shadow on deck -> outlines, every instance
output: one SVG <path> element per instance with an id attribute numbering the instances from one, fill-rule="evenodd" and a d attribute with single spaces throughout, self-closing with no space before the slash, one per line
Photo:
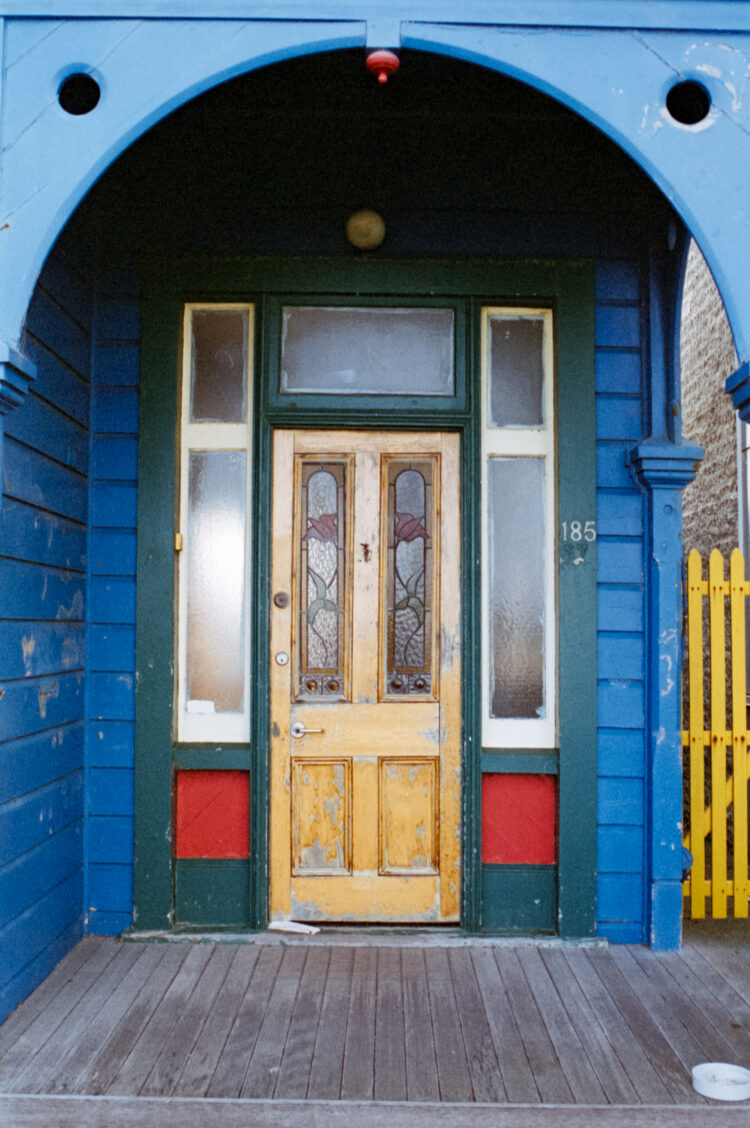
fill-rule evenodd
<path id="1" fill-rule="evenodd" d="M 81 942 L 0 1029 L 0 1124 L 21 1128 L 123 1128 L 137 1124 L 157 1128 L 288 1128 L 361 1124 L 366 1128 L 474 1125 L 521 1128 L 550 1124 L 562 1128 L 598 1123 L 604 1128 L 750 1124 L 750 1106 L 706 1101 L 691 1089 L 690 1068 L 700 1061 L 718 1060 L 750 1066 L 750 924 L 688 925 L 682 952 L 659 954 L 640 948 L 449 941 L 438 936 L 419 944 L 381 938 L 377 945 L 338 933 L 311 938 L 248 937 L 245 943 L 126 943 L 93 937 Z"/>

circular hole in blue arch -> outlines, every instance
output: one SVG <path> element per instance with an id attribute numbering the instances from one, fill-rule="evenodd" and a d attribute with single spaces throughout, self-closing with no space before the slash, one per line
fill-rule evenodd
<path id="1" fill-rule="evenodd" d="M 694 80 L 686 80 L 676 83 L 669 91 L 666 98 L 667 111 L 674 120 L 683 125 L 696 125 L 703 121 L 708 115 L 711 108 L 711 97 L 705 86 Z"/>
<path id="2" fill-rule="evenodd" d="M 101 95 L 101 89 L 99 83 L 89 74 L 82 71 L 68 75 L 63 81 L 58 90 L 58 101 L 62 109 L 71 115 L 78 116 L 88 114 L 98 105 Z"/>

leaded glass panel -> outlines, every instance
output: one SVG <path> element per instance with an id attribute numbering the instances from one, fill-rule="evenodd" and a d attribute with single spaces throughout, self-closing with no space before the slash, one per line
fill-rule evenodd
<path id="1" fill-rule="evenodd" d="M 347 463 L 340 461 L 305 461 L 300 464 L 299 487 L 299 505 L 300 519 L 298 576 L 299 630 L 299 697 L 345 697 L 346 563 L 346 517 Z"/>
<path id="2" fill-rule="evenodd" d="M 432 693 L 433 607 L 433 461 L 393 459 L 387 462 L 386 660 L 387 664 L 386 693 L 390 695 L 423 697 Z"/>

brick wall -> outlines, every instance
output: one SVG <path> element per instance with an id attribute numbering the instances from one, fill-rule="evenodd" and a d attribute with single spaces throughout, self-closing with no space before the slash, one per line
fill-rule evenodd
<path id="1" fill-rule="evenodd" d="M 717 546 L 725 556 L 738 544 L 738 451 L 736 418 L 730 399 L 724 392 L 724 381 L 737 367 L 733 340 L 719 294 L 709 270 L 694 242 L 689 252 L 683 299 L 681 325 L 681 346 L 683 429 L 685 436 L 701 444 L 707 454 L 695 480 L 685 489 L 683 515 L 685 551 L 696 547 L 704 557 Z"/>

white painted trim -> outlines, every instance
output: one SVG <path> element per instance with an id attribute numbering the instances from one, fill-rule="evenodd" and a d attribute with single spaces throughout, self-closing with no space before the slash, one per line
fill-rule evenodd
<path id="1" fill-rule="evenodd" d="M 548 308 L 487 306 L 482 308 L 481 323 L 482 468 L 481 478 L 482 534 L 482 745 L 488 748 L 555 748 L 557 744 L 557 654 L 556 516 L 557 512 L 555 395 L 554 378 L 554 327 L 552 310 Z M 545 459 L 545 505 L 544 521 L 545 539 L 545 639 L 544 690 L 546 714 L 543 718 L 491 718 L 490 713 L 490 676 L 489 524 L 487 520 L 489 459 L 493 457 L 533 457 Z M 544 385 L 543 394 L 544 426 L 537 428 L 489 427 L 489 376 L 488 353 L 490 317 L 501 315 L 544 319 L 543 344 Z"/>
<path id="2" fill-rule="evenodd" d="M 183 537 L 183 547 L 178 556 L 178 600 L 175 683 L 176 739 L 181 742 L 247 743 L 250 735 L 250 674 L 251 536 L 250 519 L 252 475 L 252 451 L 251 447 L 253 386 L 254 328 L 254 305 L 245 303 L 194 303 L 184 306 L 180 426 L 180 474 L 179 529 Z M 186 658 L 187 652 L 187 569 L 189 545 L 188 500 L 189 454 L 191 450 L 241 451 L 245 453 L 247 466 L 245 532 L 244 645 L 245 665 L 243 694 L 244 708 L 241 713 L 190 714 L 187 710 Z M 190 328 L 192 313 L 197 310 L 229 310 L 247 312 L 247 418 L 245 423 L 195 423 L 190 420 L 191 369 Z"/>

